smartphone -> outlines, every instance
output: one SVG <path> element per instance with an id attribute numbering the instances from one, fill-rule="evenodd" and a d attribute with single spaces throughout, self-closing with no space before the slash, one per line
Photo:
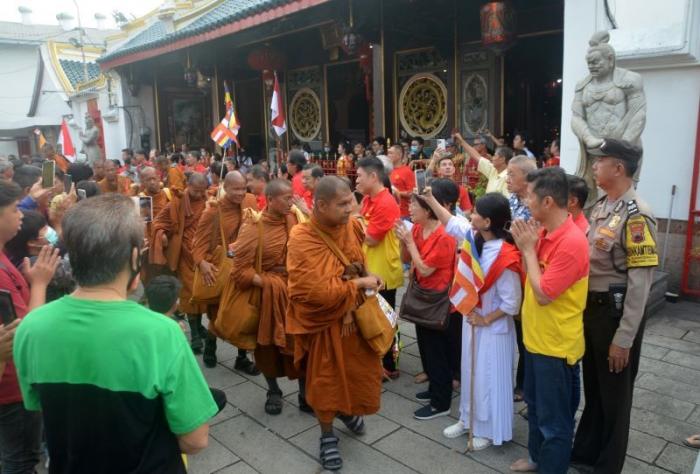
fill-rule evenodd
<path id="1" fill-rule="evenodd" d="M 153 218 L 152 200 L 152 196 L 141 196 L 137 199 L 139 199 L 139 211 L 142 218 L 145 222 L 152 222 Z"/>
<path id="2" fill-rule="evenodd" d="M 446 149 L 446 139 L 437 139 L 437 147 L 442 149 Z"/>
<path id="3" fill-rule="evenodd" d="M 13 302 L 12 297 L 10 292 L 6 290 L 0 290 L 0 317 L 3 325 L 6 326 L 13 322 L 17 317 L 15 307 Z"/>
<path id="4" fill-rule="evenodd" d="M 415 175 L 416 187 L 418 195 L 423 193 L 426 186 L 426 170 L 418 169 L 414 171 Z"/>
<path id="5" fill-rule="evenodd" d="M 72 185 L 72 175 L 68 174 L 64 174 L 64 191 L 65 193 L 69 193 L 71 189 Z"/>
<path id="6" fill-rule="evenodd" d="M 42 163 L 42 188 L 50 188 L 54 186 L 55 170 L 55 162 L 51 160 L 47 160 Z"/>
<path id="7" fill-rule="evenodd" d="M 87 198 L 86 191 L 83 189 L 77 189 L 78 202 L 79 201 Z"/>

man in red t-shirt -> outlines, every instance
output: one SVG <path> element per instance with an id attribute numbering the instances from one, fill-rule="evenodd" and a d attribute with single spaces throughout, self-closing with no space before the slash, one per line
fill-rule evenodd
<path id="1" fill-rule="evenodd" d="M 453 159 L 450 154 L 440 157 L 437 164 L 437 174 L 439 178 L 445 178 L 454 180 L 455 168 Z M 458 183 L 457 184 L 459 191 L 459 196 L 458 205 L 461 211 L 465 213 L 472 211 L 472 203 L 466 188 Z"/>
<path id="2" fill-rule="evenodd" d="M 393 165 L 393 169 L 390 175 L 390 179 L 392 186 L 392 192 L 399 200 L 400 214 L 401 218 L 409 218 L 409 209 L 410 197 L 416 187 L 416 181 L 414 173 L 409 166 L 404 163 L 404 151 L 402 146 L 398 145 L 392 145 L 388 151 L 388 156 Z"/>
<path id="3" fill-rule="evenodd" d="M 11 360 L 11 342 L 19 320 L 31 310 L 45 303 L 46 289 L 59 262 L 58 251 L 45 246 L 41 251 L 35 263 L 30 267 L 26 261 L 23 274 L 9 261 L 3 251 L 5 244 L 15 236 L 21 227 L 22 214 L 17 206 L 23 190 L 14 182 L 0 181 L 0 288 L 10 293 L 18 320 L 0 330 L 0 368 L 1 372 L 0 389 L 0 461 L 4 472 L 33 472 L 39 460 L 41 413 L 26 410 L 23 404 L 14 364 Z"/>
<path id="4" fill-rule="evenodd" d="M 303 198 L 306 189 L 303 184 L 302 179 L 302 171 L 307 162 L 303 152 L 295 149 L 290 151 L 287 160 L 287 168 L 288 174 L 292 177 L 291 181 L 293 194 L 296 197 Z"/>
<path id="5" fill-rule="evenodd" d="M 567 205 L 568 211 L 571 215 L 574 222 L 584 233 L 586 235 L 588 235 L 590 225 L 588 220 L 583 212 L 583 208 L 588 196 L 588 188 L 584 179 L 574 175 L 567 174 L 568 194 L 568 200 Z"/>
<path id="6" fill-rule="evenodd" d="M 315 164 L 306 164 L 303 169 L 301 174 L 302 176 L 302 183 L 305 188 L 305 191 L 302 197 L 308 211 L 307 214 L 309 214 L 313 207 L 313 197 L 317 182 L 325 175 L 321 167 Z"/>

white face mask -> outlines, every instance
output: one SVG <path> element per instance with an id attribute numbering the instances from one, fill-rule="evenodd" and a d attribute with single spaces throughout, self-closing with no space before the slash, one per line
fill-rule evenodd
<path id="1" fill-rule="evenodd" d="M 45 237 L 48 243 L 51 245 L 55 247 L 58 243 L 59 237 L 57 233 L 52 227 L 48 227 L 47 230 Z"/>

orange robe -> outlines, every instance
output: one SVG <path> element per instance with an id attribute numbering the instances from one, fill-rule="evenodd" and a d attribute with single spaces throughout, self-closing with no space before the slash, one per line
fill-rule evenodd
<path id="1" fill-rule="evenodd" d="M 299 371 L 294 367 L 293 352 L 293 338 L 285 332 L 285 319 L 288 302 L 286 267 L 287 243 L 290 230 L 298 222 L 293 212 L 281 218 L 265 211 L 260 218 L 263 229 L 262 263 L 260 275 L 262 282 L 260 316 L 260 320 L 257 338 L 257 346 L 254 353 L 256 365 L 267 378 L 286 377 L 293 379 L 299 378 Z M 257 220 L 249 217 L 244 220 L 234 247 L 233 271 L 231 276 L 238 287 L 246 290 L 251 287 L 256 271 L 255 267 L 257 259 L 259 228 Z"/>
<path id="2" fill-rule="evenodd" d="M 131 187 L 132 183 L 130 179 L 124 176 L 117 176 L 117 180 L 116 184 L 109 183 L 106 178 L 100 180 L 97 184 L 100 189 L 101 193 L 117 193 L 129 196 L 132 194 Z"/>
<path id="3" fill-rule="evenodd" d="M 63 173 L 67 173 L 69 167 L 71 163 L 70 162 L 67 158 L 62 155 L 56 153 L 47 159 L 53 160 L 56 164 L 56 165 Z"/>
<path id="4" fill-rule="evenodd" d="M 170 167 L 167 172 L 167 174 L 164 178 L 164 185 L 175 192 L 176 194 L 180 194 L 186 187 L 186 178 L 183 172 L 179 168 L 175 167 Z"/>
<path id="5" fill-rule="evenodd" d="M 181 198 L 173 196 L 171 200 L 154 220 L 152 224 L 152 240 L 150 250 L 149 262 L 158 265 L 167 264 L 171 271 L 175 271 L 182 284 L 179 308 L 181 312 L 189 314 L 202 314 L 205 310 L 205 306 L 191 303 L 192 289 L 195 267 L 193 253 L 195 235 L 197 224 L 205 208 L 206 200 L 192 201 L 186 191 Z M 162 234 L 168 236 L 168 246 L 167 250 L 162 247 Z"/>
<path id="6" fill-rule="evenodd" d="M 380 360 L 358 331 L 341 338 L 342 321 L 345 314 L 357 307 L 358 291 L 352 283 L 343 279 L 346 268 L 307 222 L 294 227 L 289 238 L 287 260 L 289 303 L 286 321 L 287 333 L 294 335 L 296 365 L 305 365 L 306 381 L 306 398 L 321 422 L 330 424 L 337 413 L 348 415 L 365 415 L 375 413 L 379 410 L 382 378 L 382 369 Z M 311 219 L 328 234 L 351 262 L 365 262 L 362 250 L 364 235 L 361 224 L 353 219 L 346 225 L 334 228 L 328 228 Z"/>
<path id="7" fill-rule="evenodd" d="M 155 219 L 170 201 L 171 194 L 168 190 L 162 189 L 157 193 L 153 194 L 146 192 L 139 193 L 138 196 L 150 196 L 152 200 L 153 219 Z M 142 260 L 141 278 L 145 284 L 148 284 L 152 278 L 163 272 L 163 265 L 156 265 L 149 263 L 149 254 L 144 254 Z M 146 223 L 145 235 L 149 240 L 149 246 L 152 241 L 152 222 Z"/>

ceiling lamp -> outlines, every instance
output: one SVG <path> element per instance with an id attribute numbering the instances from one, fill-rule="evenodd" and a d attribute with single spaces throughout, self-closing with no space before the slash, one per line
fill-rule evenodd
<path id="1" fill-rule="evenodd" d="M 487 3 L 482 6 L 480 11 L 482 43 L 484 47 L 491 49 L 497 54 L 501 54 L 510 47 L 512 46 L 516 38 L 516 14 L 514 8 L 508 0 L 501 1 L 492 1 Z"/>

